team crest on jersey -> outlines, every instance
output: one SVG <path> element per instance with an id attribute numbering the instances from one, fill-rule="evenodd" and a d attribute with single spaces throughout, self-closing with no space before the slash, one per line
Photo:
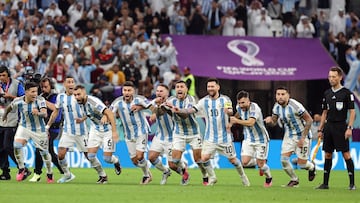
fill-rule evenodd
<path id="1" fill-rule="evenodd" d="M 100 105 L 99 105 L 96 107 L 99 112 L 102 110 L 102 106 Z"/>
<path id="2" fill-rule="evenodd" d="M 336 102 L 336 109 L 340 111 L 341 110 L 343 109 L 343 102 Z"/>

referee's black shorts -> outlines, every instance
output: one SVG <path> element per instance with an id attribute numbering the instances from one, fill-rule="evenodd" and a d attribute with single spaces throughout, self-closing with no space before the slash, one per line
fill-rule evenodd
<path id="1" fill-rule="evenodd" d="M 349 140 L 345 138 L 345 133 L 347 129 L 347 123 L 345 122 L 327 122 L 325 125 L 323 133 L 324 134 L 323 143 L 323 151 L 328 152 L 333 152 L 334 150 L 338 151 L 345 152 L 349 151 Z"/>

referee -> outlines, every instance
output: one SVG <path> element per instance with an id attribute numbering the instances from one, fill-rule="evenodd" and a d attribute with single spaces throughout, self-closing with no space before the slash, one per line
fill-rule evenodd
<path id="1" fill-rule="evenodd" d="M 329 72 L 328 78 L 331 88 L 325 91 L 322 106 L 323 110 L 320 125 L 318 129 L 318 136 L 323 138 L 323 151 L 325 151 L 324 177 L 323 182 L 317 189 L 329 189 L 328 185 L 330 173 L 332 166 L 332 155 L 334 150 L 341 151 L 346 163 L 347 168 L 350 181 L 349 190 L 356 190 L 354 179 L 354 164 L 349 151 L 349 139 L 352 135 L 353 124 L 355 119 L 354 96 L 351 91 L 341 85 L 343 73 L 342 69 L 338 67 L 332 67 Z M 348 110 L 349 112 L 349 116 L 348 123 L 346 123 Z"/>

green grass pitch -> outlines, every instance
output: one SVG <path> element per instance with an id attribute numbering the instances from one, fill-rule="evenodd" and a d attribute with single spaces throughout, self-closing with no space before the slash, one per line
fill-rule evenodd
<path id="1" fill-rule="evenodd" d="M 139 182 L 142 177 L 142 173 L 140 169 L 136 168 L 131 169 L 125 168 L 120 176 L 116 176 L 112 168 L 106 168 L 109 180 L 108 184 L 104 185 L 99 185 L 95 183 L 98 177 L 96 173 L 93 169 L 72 169 L 72 172 L 76 175 L 76 179 L 71 182 L 63 184 L 46 184 L 46 176 L 43 172 L 41 181 L 37 183 L 32 183 L 28 182 L 29 178 L 22 182 L 16 182 L 15 177 L 16 169 L 12 169 L 11 174 L 13 178 L 9 181 L 0 181 L 0 203 L 14 202 L 18 203 L 22 202 L 27 203 L 55 203 L 59 202 L 66 203 L 118 202 L 131 203 L 129 202 L 183 203 L 221 202 L 223 203 L 256 202 L 263 203 L 268 202 L 291 203 L 298 202 L 335 203 L 351 203 L 360 202 L 360 189 L 353 191 L 348 191 L 348 177 L 346 171 L 332 171 L 330 181 L 330 190 L 315 190 L 314 188 L 322 182 L 323 171 L 319 171 L 315 180 L 312 182 L 307 181 L 307 171 L 301 170 L 295 170 L 300 179 L 300 185 L 296 188 L 288 188 L 281 186 L 288 183 L 289 179 L 283 170 L 272 170 L 273 186 L 270 188 L 263 188 L 264 177 L 259 177 L 257 169 L 245 169 L 251 183 L 251 187 L 244 187 L 241 182 L 240 178 L 234 169 L 224 169 L 216 170 L 218 181 L 216 185 L 207 187 L 203 186 L 199 169 L 189 169 L 191 175 L 189 185 L 184 186 L 180 185 L 180 176 L 173 172 L 169 178 L 167 185 L 159 185 L 161 174 L 158 170 L 152 168 L 153 180 L 149 185 L 140 185 Z M 359 171 L 355 171 L 356 182 L 360 184 Z M 56 170 L 55 175 L 55 180 L 61 177 Z"/>

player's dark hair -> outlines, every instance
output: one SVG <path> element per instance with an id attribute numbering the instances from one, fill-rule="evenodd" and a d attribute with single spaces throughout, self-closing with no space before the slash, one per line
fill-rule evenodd
<path id="1" fill-rule="evenodd" d="M 284 90 L 288 93 L 290 94 L 290 93 L 287 87 L 283 86 L 279 86 L 281 87 L 276 87 L 278 88 L 274 91 L 277 92 L 279 90 Z"/>
<path id="2" fill-rule="evenodd" d="M 134 89 L 135 86 L 133 82 L 131 81 L 126 81 L 123 85 L 123 87 L 127 87 L 125 86 L 129 87 L 133 87 Z"/>
<path id="3" fill-rule="evenodd" d="M 34 87 L 38 87 L 38 83 L 37 83 L 30 81 L 28 82 L 26 82 L 25 85 L 25 90 L 29 90 L 29 89 Z"/>
<path id="4" fill-rule="evenodd" d="M 82 85 L 76 85 L 74 89 L 75 90 L 82 89 L 82 90 L 86 88 Z"/>
<path id="5" fill-rule="evenodd" d="M 249 98 L 249 93 L 246 91 L 242 90 L 238 92 L 236 97 L 237 99 L 238 100 L 242 98 Z"/>
<path id="6" fill-rule="evenodd" d="M 182 80 L 178 80 L 175 84 L 179 84 L 182 83 L 186 85 L 186 82 Z"/>
<path id="7" fill-rule="evenodd" d="M 212 82 L 216 82 L 214 83 L 219 84 L 219 80 L 216 78 L 210 77 L 212 78 L 208 78 L 207 80 L 207 83 Z"/>
<path id="8" fill-rule="evenodd" d="M 169 87 L 166 85 L 162 83 L 161 83 L 157 85 L 165 88 L 165 89 L 169 90 Z"/>

